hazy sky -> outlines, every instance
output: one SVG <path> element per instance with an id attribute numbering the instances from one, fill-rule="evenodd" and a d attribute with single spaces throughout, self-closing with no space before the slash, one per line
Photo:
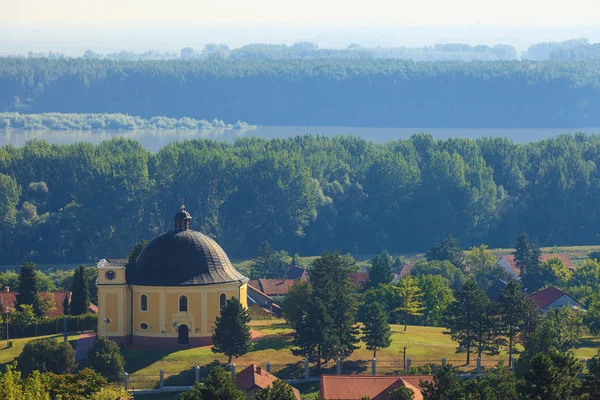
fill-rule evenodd
<path id="1" fill-rule="evenodd" d="M 398 24 L 421 25 L 458 25 L 471 24 L 537 26 L 544 25 L 600 25 L 600 0 L 352 0 L 125 0 L 0 0 L 0 23 L 9 23 L 13 25 L 24 25 L 54 23 L 148 23 L 220 24 L 224 23 L 311 24 L 353 25 Z"/>

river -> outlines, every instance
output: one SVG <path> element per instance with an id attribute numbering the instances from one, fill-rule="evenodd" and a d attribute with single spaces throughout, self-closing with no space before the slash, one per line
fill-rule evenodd
<path id="1" fill-rule="evenodd" d="M 555 137 L 561 134 L 583 132 L 600 134 L 600 128 L 489 128 L 455 128 L 451 129 L 439 128 L 381 128 L 359 127 L 321 126 L 259 126 L 256 130 L 248 131 L 158 131 L 154 130 L 118 131 L 0 131 L 0 146 L 11 145 L 19 147 L 24 145 L 27 141 L 35 139 L 43 139 L 51 143 L 67 144 L 84 141 L 97 144 L 105 140 L 120 136 L 138 140 L 143 147 L 153 152 L 172 142 L 190 139 L 203 138 L 232 142 L 238 137 L 253 136 L 268 138 L 287 138 L 304 134 L 331 136 L 352 134 L 373 141 L 381 143 L 410 137 L 414 133 L 424 132 L 432 134 L 435 139 L 460 138 L 505 137 L 515 142 L 520 143 L 535 141 Z"/>

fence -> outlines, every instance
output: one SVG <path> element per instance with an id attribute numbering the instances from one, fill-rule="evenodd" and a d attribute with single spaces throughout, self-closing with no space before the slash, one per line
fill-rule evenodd
<path id="1" fill-rule="evenodd" d="M 387 360 L 338 360 L 322 363 L 319 370 L 317 363 L 306 360 L 288 364 L 272 364 L 268 362 L 262 367 L 280 379 L 291 381 L 300 381 L 306 379 L 317 379 L 324 374 L 359 375 L 357 374 L 391 375 L 431 373 L 445 364 L 451 365 L 462 373 L 481 373 L 487 368 L 495 367 L 500 362 L 507 364 L 506 358 L 489 358 L 481 359 L 474 357 L 468 365 L 465 359 L 412 360 L 412 358 Z M 202 366 L 198 366 L 179 372 L 160 371 L 159 374 L 125 374 L 119 377 L 113 377 L 112 381 L 130 390 L 138 390 L 180 388 L 184 390 L 207 377 L 212 368 L 223 365 L 216 362 Z M 251 364 L 233 364 L 225 367 L 232 375 L 241 371 Z"/>

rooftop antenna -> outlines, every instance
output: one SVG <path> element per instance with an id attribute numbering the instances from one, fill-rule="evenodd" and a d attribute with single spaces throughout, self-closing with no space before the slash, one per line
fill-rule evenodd
<path id="1" fill-rule="evenodd" d="M 183 211 L 185 208 L 184 204 L 184 200 L 182 196 L 181 203 L 181 210 Z"/>

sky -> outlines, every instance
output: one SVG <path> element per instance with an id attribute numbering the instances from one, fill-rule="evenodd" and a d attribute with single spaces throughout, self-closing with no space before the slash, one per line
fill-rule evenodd
<path id="1" fill-rule="evenodd" d="M 331 24 L 340 26 L 357 25 L 363 26 L 404 24 L 425 26 L 481 24 L 487 25 L 552 26 L 585 25 L 600 25 L 600 0 L 369 0 L 150 0 L 0 0 L 0 23 L 13 25 L 82 24 L 211 24 L 245 23 L 250 24 L 313 24 L 320 25 Z"/>
<path id="2" fill-rule="evenodd" d="M 142 52 L 150 50 L 177 53 L 184 47 L 202 48 L 209 43 L 228 44 L 232 49 L 250 43 L 277 43 L 290 44 L 301 41 L 309 41 L 328 48 L 342 48 L 354 43 L 370 47 L 430 46 L 436 43 L 509 44 L 522 51 L 532 44 L 544 41 L 557 41 L 585 37 L 592 42 L 600 42 L 600 0 L 209 0 L 0 0 L 0 56 L 52 51 L 79 57 L 88 49 L 103 53 L 116 52 L 124 50 Z"/>

